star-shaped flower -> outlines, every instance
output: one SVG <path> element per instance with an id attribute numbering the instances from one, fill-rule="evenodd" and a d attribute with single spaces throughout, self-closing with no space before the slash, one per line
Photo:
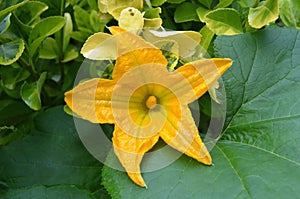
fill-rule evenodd
<path id="1" fill-rule="evenodd" d="M 212 165 L 212 160 L 198 133 L 198 131 L 188 106 L 188 104 L 196 100 L 205 93 L 212 84 L 231 66 L 232 62 L 230 59 L 217 58 L 211 59 L 204 59 L 188 63 L 171 72 L 167 70 L 167 66 L 168 62 L 160 50 L 144 40 L 140 37 L 124 30 L 118 27 L 110 27 L 110 31 L 115 36 L 109 38 L 113 44 L 117 46 L 116 61 L 112 75 L 112 80 L 100 78 L 95 78 L 87 81 L 80 84 L 70 91 L 65 94 L 65 100 L 67 104 L 73 111 L 84 119 L 88 120 L 94 123 L 113 123 L 115 126 L 112 139 L 115 153 L 131 179 L 137 184 L 143 187 L 146 186 L 144 181 L 140 173 L 140 164 L 145 153 L 151 149 L 160 138 L 170 146 L 202 163 L 208 165 Z M 86 44 L 84 54 L 96 54 L 93 50 L 97 45 L 97 40 L 91 37 Z"/>

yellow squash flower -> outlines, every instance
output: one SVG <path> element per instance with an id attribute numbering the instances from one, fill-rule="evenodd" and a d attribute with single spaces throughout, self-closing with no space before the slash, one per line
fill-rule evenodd
<path id="1" fill-rule="evenodd" d="M 214 82 L 231 66 L 232 62 L 230 59 L 217 58 L 211 59 L 203 59 L 186 64 L 171 72 L 166 67 L 168 63 L 161 50 L 134 34 L 126 31 L 118 27 L 109 27 L 110 30 L 113 35 L 113 40 L 117 46 L 116 61 L 112 75 L 112 80 L 96 78 L 81 83 L 72 90 L 65 94 L 65 100 L 67 104 L 73 111 L 84 119 L 94 123 L 108 123 L 115 124 L 112 141 L 114 148 L 114 152 L 132 180 L 140 186 L 145 187 L 146 185 L 140 173 L 140 164 L 144 154 L 152 148 L 160 138 L 170 146 L 206 165 L 211 165 L 212 161 L 211 157 L 200 137 L 196 126 L 188 106 L 188 104 L 196 100 L 205 93 Z M 84 48 L 97 46 L 96 41 L 92 38 Z"/>

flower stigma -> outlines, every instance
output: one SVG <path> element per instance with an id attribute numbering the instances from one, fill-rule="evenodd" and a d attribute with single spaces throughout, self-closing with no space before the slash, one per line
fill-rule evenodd
<path id="1" fill-rule="evenodd" d="M 151 95 L 151 97 L 150 95 L 146 101 L 146 105 L 148 109 L 152 109 L 156 107 L 157 103 L 157 98 L 155 96 Z"/>

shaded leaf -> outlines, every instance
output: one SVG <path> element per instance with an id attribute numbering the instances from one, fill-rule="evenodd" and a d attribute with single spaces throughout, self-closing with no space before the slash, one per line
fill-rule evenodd
<path id="1" fill-rule="evenodd" d="M 11 14 L 8 14 L 0 23 L 0 34 L 4 33 L 8 28 L 10 25 L 10 18 Z"/>
<path id="2" fill-rule="evenodd" d="M 21 39 L 16 39 L 16 40 L 0 45 L 0 64 L 3 65 L 9 65 L 13 63 L 19 59 L 23 52 L 25 48 L 25 44 L 23 40 Z"/>
<path id="3" fill-rule="evenodd" d="M 239 14 L 236 10 L 229 8 L 220 8 L 213 11 L 212 11 L 205 15 L 205 19 L 207 27 L 212 30 L 215 34 L 220 35 L 220 34 L 225 35 L 231 35 L 243 33 L 242 25 L 241 20 Z"/>
<path id="4" fill-rule="evenodd" d="M 41 109 L 41 93 L 42 87 L 46 79 L 47 75 L 47 73 L 45 72 L 43 72 L 40 77 L 38 81 L 33 83 L 29 83 L 25 82 L 24 83 L 21 88 L 21 96 L 23 101 L 32 109 L 37 111 L 37 110 Z"/>
<path id="5" fill-rule="evenodd" d="M 9 126 L 17 124 L 22 121 L 28 117 L 28 115 L 32 114 L 33 112 L 30 108 L 23 103 L 19 101 L 11 100 L 1 100 L 0 107 L 0 126 Z"/>
<path id="6" fill-rule="evenodd" d="M 11 6 L 5 9 L 0 11 L 0 21 L 8 14 L 16 9 L 21 6 L 25 5 L 29 0 L 24 0 L 24 1 L 17 4 Z"/>
<path id="7" fill-rule="evenodd" d="M 201 197 L 210 198 L 297 198 L 300 193 L 298 186 L 300 174 L 300 135 L 297 131 L 300 127 L 299 117 L 300 113 L 300 103 L 299 98 L 293 96 L 300 96 L 300 58 L 300 42 L 299 31 L 295 29 L 283 29 L 275 27 L 271 27 L 262 31 L 229 37 L 221 36 L 216 39 L 216 56 L 221 57 L 231 57 L 235 63 L 223 77 L 225 85 L 227 98 L 227 114 L 225 127 L 222 138 L 211 152 L 214 164 L 210 167 L 205 166 L 187 157 L 183 156 L 167 167 L 143 175 L 149 189 L 143 189 L 133 184 L 124 172 L 117 171 L 105 166 L 103 170 L 103 183 L 113 198 L 131 198 L 135 196 L 143 198 L 197 198 Z M 143 160 L 143 168 L 148 168 L 172 156 L 172 154 L 156 153 Z M 112 152 L 106 161 L 115 165 L 119 164 Z"/>
<path id="8" fill-rule="evenodd" d="M 0 73 L 3 85 L 4 86 L 8 89 L 12 90 L 15 89 L 17 83 L 21 82 L 25 80 L 30 76 L 30 72 L 27 70 L 23 68 L 16 68 L 9 66 L 5 66 L 7 67 L 1 67 L 0 69 Z"/>
<path id="9" fill-rule="evenodd" d="M 21 194 L 19 191 L 30 189 L 36 186 L 43 185 L 49 188 L 56 185 L 71 187 L 76 186 L 83 190 L 87 190 L 91 193 L 102 189 L 100 181 L 101 164 L 89 154 L 82 144 L 79 138 L 74 125 L 72 117 L 63 112 L 62 105 L 48 110 L 37 115 L 34 120 L 34 127 L 29 135 L 0 148 L 0 172 L 1 180 L 6 183 L 9 188 L 7 191 L 9 195 L 14 192 Z M 57 194 L 55 198 L 64 198 Z M 69 188 L 65 188 L 64 191 L 68 192 Z M 29 192 L 35 190 L 28 190 Z M 51 190 L 45 190 L 46 192 Z"/>
<path id="10" fill-rule="evenodd" d="M 27 25 L 32 25 L 35 20 L 46 10 L 48 9 L 48 6 L 46 4 L 39 1 L 30 1 L 21 7 L 16 10 L 15 13 L 22 22 L 23 23 Z"/>
<path id="11" fill-rule="evenodd" d="M 250 8 L 248 18 L 249 23 L 252 27 L 256 28 L 260 28 L 266 25 L 271 22 L 275 21 L 278 17 L 279 12 L 278 1 L 279 0 L 267 0 L 260 3 L 262 4 L 255 8 Z"/>
<path id="12" fill-rule="evenodd" d="M 3 199 L 18 199 L 22 198 L 39 199 L 43 198 L 52 199 L 60 198 L 69 199 L 92 199 L 91 194 L 88 190 L 80 189 L 77 187 L 73 185 L 56 185 L 58 186 L 53 186 L 49 187 L 45 186 L 36 186 L 32 187 L 15 189 L 7 191 L 3 196 Z"/>
<path id="13" fill-rule="evenodd" d="M 34 112 L 27 106 L 23 103 L 19 101 L 9 100 L 1 100 L 0 103 L 0 146 L 8 143 L 14 140 L 20 138 L 18 137 L 23 136 L 29 132 L 32 126 L 31 114 Z"/>

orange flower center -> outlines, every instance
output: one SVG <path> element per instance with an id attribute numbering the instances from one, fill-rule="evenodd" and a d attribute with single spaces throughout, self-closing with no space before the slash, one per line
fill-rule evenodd
<path id="1" fill-rule="evenodd" d="M 157 98 L 155 96 L 151 95 L 151 97 L 150 95 L 146 101 L 146 105 L 148 109 L 150 109 L 154 108 L 157 104 Z"/>

